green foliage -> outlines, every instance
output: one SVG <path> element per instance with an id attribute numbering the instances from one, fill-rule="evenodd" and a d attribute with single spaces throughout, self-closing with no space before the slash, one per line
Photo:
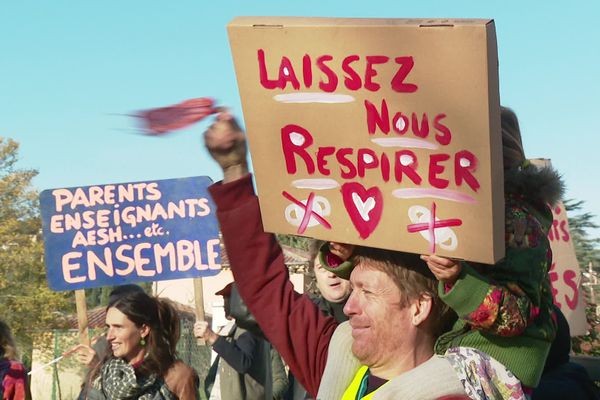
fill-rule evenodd
<path id="1" fill-rule="evenodd" d="M 32 341 L 30 336 L 35 332 L 45 331 L 55 326 L 63 312 L 73 308 L 72 294 L 52 292 L 47 286 L 43 256 L 43 247 L 41 233 L 41 221 L 39 212 L 38 193 L 31 188 L 31 181 L 38 173 L 34 170 L 23 170 L 16 167 L 18 159 L 18 142 L 0 137 L 0 316 L 11 328 L 26 362 Z"/>
<path id="2" fill-rule="evenodd" d="M 585 201 L 577 201 L 569 199 L 563 202 L 569 215 L 568 219 L 571 236 L 575 247 L 576 255 L 582 269 L 587 270 L 590 261 L 595 268 L 600 268 L 600 238 L 590 238 L 588 230 L 600 227 L 592 221 L 596 216 L 588 212 L 574 215 L 574 212 L 580 212 Z"/>
<path id="3" fill-rule="evenodd" d="M 310 238 L 299 236 L 284 234 L 277 234 L 276 237 L 280 244 L 292 247 L 298 249 L 306 251 L 310 250 L 309 249 L 309 244 L 312 239 Z"/>
<path id="4" fill-rule="evenodd" d="M 600 357 L 600 326 L 597 315 L 597 306 L 586 306 L 586 315 L 591 328 L 585 336 L 572 337 L 572 348 L 575 353 Z"/>
<path id="5" fill-rule="evenodd" d="M 596 238 L 590 238 L 588 230 L 598 228 L 598 225 L 591 221 L 596 217 L 590 213 L 581 213 L 584 202 L 570 199 L 563 202 L 569 215 L 568 219 L 571 237 L 575 248 L 576 256 L 582 270 L 587 270 L 590 263 L 594 268 L 593 274 L 596 275 L 600 269 L 600 249 L 599 247 L 600 239 Z M 572 337 L 572 348 L 575 353 L 580 354 L 596 356 L 600 356 L 600 305 L 590 304 L 586 308 L 586 318 L 590 328 L 585 336 Z M 582 287 L 582 294 L 591 289 Z"/>

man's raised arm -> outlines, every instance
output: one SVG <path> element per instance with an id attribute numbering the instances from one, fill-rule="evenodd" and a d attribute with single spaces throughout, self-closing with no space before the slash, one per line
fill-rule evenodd
<path id="1" fill-rule="evenodd" d="M 245 136 L 234 117 L 229 112 L 222 112 L 217 115 L 217 121 L 204 133 L 205 144 L 207 149 L 213 158 L 219 165 L 222 169 L 224 176 L 223 183 L 228 183 L 239 179 L 245 176 L 249 173 L 247 161 L 247 149 Z"/>
<path id="2" fill-rule="evenodd" d="M 217 206 L 217 214 L 234 277 L 238 285 L 239 292 L 268 339 L 280 353 L 298 380 L 314 397 L 317 393 L 326 361 L 329 343 L 337 324 L 333 318 L 323 315 L 309 298 L 295 292 L 289 278 L 282 251 L 273 234 L 265 233 L 263 229 L 258 200 L 254 193 L 246 159 L 246 143 L 244 134 L 230 114 L 221 112 L 214 124 L 206 131 L 205 140 L 208 151 L 221 167 L 224 174 L 224 181 L 211 186 L 210 192 Z"/>

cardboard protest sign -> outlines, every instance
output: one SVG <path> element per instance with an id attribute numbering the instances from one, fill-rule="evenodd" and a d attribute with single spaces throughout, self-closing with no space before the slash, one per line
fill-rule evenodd
<path id="1" fill-rule="evenodd" d="M 587 330 L 587 323 L 585 313 L 585 299 L 580 290 L 581 280 L 581 273 L 570 231 L 566 209 L 564 203 L 560 202 L 552 208 L 553 218 L 553 224 L 548 235 L 552 252 L 553 260 L 550 272 L 554 303 L 560 308 L 569 323 L 572 336 L 583 335 Z M 532 164 L 540 166 L 551 166 L 550 159 L 532 159 Z"/>
<path id="2" fill-rule="evenodd" d="M 69 290 L 135 282 L 208 276 L 215 275 L 220 271 L 219 230 L 213 202 L 206 190 L 212 181 L 207 177 L 187 178 L 45 190 L 40 196 L 45 247 L 45 257 L 49 286 L 54 290 Z"/>
<path id="3" fill-rule="evenodd" d="M 583 335 L 587 332 L 587 322 L 585 312 L 586 303 L 583 294 L 580 290 L 581 286 L 581 275 L 579 266 L 571 236 L 565 208 L 564 204 L 561 202 L 553 208 L 553 226 L 548 235 L 551 245 L 553 256 L 553 261 L 550 272 L 550 277 L 553 290 L 554 303 L 560 308 L 569 323 L 572 336 Z"/>
<path id="4" fill-rule="evenodd" d="M 426 254 L 433 253 L 492 264 L 504 256 L 504 210 L 496 38 L 492 20 L 424 20 L 239 17 L 230 22 L 228 30 L 249 141 L 265 229 L 273 232 L 304 235 L 323 239 Z"/>

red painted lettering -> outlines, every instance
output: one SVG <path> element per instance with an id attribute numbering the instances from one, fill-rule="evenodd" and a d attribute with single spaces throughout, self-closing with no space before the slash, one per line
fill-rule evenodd
<path id="1" fill-rule="evenodd" d="M 362 178 L 365 176 L 365 169 L 371 169 L 378 168 L 379 164 L 377 156 L 373 150 L 369 149 L 359 149 L 357 153 L 357 164 L 358 176 Z"/>
<path id="2" fill-rule="evenodd" d="M 439 132 L 435 137 L 438 142 L 442 145 L 448 145 L 451 140 L 451 132 L 449 128 L 444 125 L 440 122 L 447 115 L 442 113 L 435 116 L 433 124 L 435 129 Z"/>
<path id="3" fill-rule="evenodd" d="M 410 128 L 415 136 L 422 139 L 426 139 L 429 135 L 430 129 L 428 113 L 422 113 L 421 118 L 414 112 L 411 113 L 409 118 L 408 114 L 404 114 L 400 111 L 396 112 L 391 121 L 389 120 L 390 116 L 386 100 L 382 98 L 380 109 L 368 100 L 364 100 L 366 114 L 367 130 L 369 134 L 374 134 L 378 128 L 381 133 L 388 135 L 390 131 L 390 122 L 395 133 L 403 136 Z M 433 120 L 434 128 L 439 132 L 435 134 L 435 140 L 442 145 L 449 145 L 452 136 L 450 129 L 440 121 L 445 118 L 447 114 L 441 113 L 435 116 Z"/>
<path id="4" fill-rule="evenodd" d="M 395 132 L 401 135 L 402 135 L 407 132 L 410 125 L 408 117 L 404 115 L 400 112 L 397 112 L 393 118 L 392 125 L 393 128 Z"/>
<path id="5" fill-rule="evenodd" d="M 418 186 L 421 182 L 421 178 L 416 171 L 418 165 L 417 158 L 414 152 L 407 150 L 402 150 L 395 153 L 395 178 L 397 182 L 402 182 L 403 175 L 408 176 L 410 180 Z"/>
<path id="6" fill-rule="evenodd" d="M 477 159 L 474 154 L 467 150 L 463 150 L 456 153 L 454 163 L 455 182 L 459 187 L 465 181 L 472 190 L 476 192 L 480 186 L 477 180 L 472 173 L 477 169 Z"/>
<path id="7" fill-rule="evenodd" d="M 308 174 L 313 174 L 315 170 L 314 162 L 306 150 L 313 142 L 313 139 L 310 133 L 305 129 L 297 125 L 290 124 L 285 126 L 281 130 L 281 136 L 282 146 L 288 174 L 294 174 L 297 170 L 295 154 L 296 155 L 300 156 L 304 162 Z"/>
<path id="8" fill-rule="evenodd" d="M 342 65 L 342 69 L 346 74 L 344 81 L 346 88 L 350 90 L 357 90 L 361 88 L 362 82 L 359 74 L 354 70 L 350 64 L 360 59 L 359 55 L 351 55 L 343 59 Z"/>
<path id="9" fill-rule="evenodd" d="M 557 240 L 557 242 L 560 238 L 558 227 L 559 221 L 557 220 L 553 220 L 551 229 L 549 231 L 549 237 L 551 241 Z"/>
<path id="10" fill-rule="evenodd" d="M 335 147 L 331 146 L 325 147 L 320 147 L 317 152 L 317 166 L 320 173 L 326 176 L 330 175 L 330 171 L 327 167 L 327 160 L 324 158 L 331 155 L 335 153 Z"/>
<path id="11" fill-rule="evenodd" d="M 382 178 L 384 182 L 388 182 L 390 178 L 390 162 L 388 157 L 387 154 L 383 153 L 381 157 L 380 163 L 381 163 Z"/>
<path id="12" fill-rule="evenodd" d="M 389 115 L 386 101 L 382 98 L 381 109 L 381 115 L 378 111 L 374 104 L 367 100 L 364 101 L 365 107 L 366 108 L 367 122 L 368 134 L 374 134 L 377 127 L 385 134 L 389 133 L 390 128 L 389 123 Z"/>
<path id="13" fill-rule="evenodd" d="M 554 236 L 552 228 L 552 226 L 551 226 L 548 233 L 548 238 L 550 242 L 554 241 Z"/>
<path id="14" fill-rule="evenodd" d="M 319 88 L 325 92 L 333 92 L 337 89 L 338 80 L 337 76 L 331 68 L 324 63 L 330 61 L 334 58 L 329 55 L 324 55 L 317 58 L 316 62 L 318 67 L 327 77 L 327 81 L 320 80 L 319 84 Z"/>
<path id="15" fill-rule="evenodd" d="M 380 85 L 371 79 L 377 76 L 377 72 L 373 67 L 373 65 L 380 64 L 384 64 L 389 61 L 389 57 L 385 56 L 367 56 L 366 58 L 367 62 L 365 72 L 365 77 L 364 88 L 370 91 L 374 92 L 380 89 Z"/>
<path id="16" fill-rule="evenodd" d="M 446 179 L 438 178 L 437 175 L 443 173 L 445 168 L 444 166 L 439 164 L 441 162 L 446 161 L 451 157 L 446 154 L 430 154 L 429 175 L 429 183 L 434 187 L 440 189 L 445 189 L 449 185 L 449 181 Z"/>
<path id="17" fill-rule="evenodd" d="M 421 126 L 419 129 L 419 124 L 417 115 L 414 113 L 412 113 L 412 130 L 415 136 L 423 138 L 427 137 L 429 133 L 429 126 L 427 114 L 423 113 L 422 119 L 421 122 Z"/>
<path id="18" fill-rule="evenodd" d="M 303 57 L 303 81 L 306 88 L 310 88 L 312 85 L 312 64 L 310 56 L 306 53 Z"/>
<path id="19" fill-rule="evenodd" d="M 372 55 L 360 56 L 356 54 L 352 54 L 336 59 L 332 56 L 327 54 L 313 57 L 306 53 L 302 58 L 302 63 L 294 66 L 290 58 L 282 55 L 279 64 L 279 76 L 275 79 L 269 79 L 266 56 L 264 49 L 258 49 L 257 54 L 260 83 L 265 89 L 285 89 L 289 85 L 295 90 L 300 90 L 299 71 L 302 66 L 302 86 L 307 89 L 312 87 L 313 81 L 313 63 L 322 74 L 319 84 L 320 91 L 329 92 L 334 92 L 337 88 L 339 81 L 342 77 L 339 72 L 343 72 L 343 83 L 346 89 L 353 91 L 363 88 L 372 92 L 378 91 L 383 85 L 375 79 L 379 74 L 379 70 L 384 70 L 391 73 L 390 69 L 395 67 L 389 63 L 390 57 L 382 55 Z M 418 86 L 413 83 L 406 82 L 407 78 L 414 66 L 413 56 L 394 57 L 398 68 L 389 84 L 390 88 L 396 92 L 412 93 L 418 90 Z M 360 68 L 364 66 L 364 75 Z M 358 63 L 364 59 L 364 64 Z M 275 73 L 273 68 L 270 73 Z"/>
<path id="20" fill-rule="evenodd" d="M 336 153 L 336 158 L 340 166 L 341 177 L 345 179 L 352 179 L 358 174 L 354 165 L 347 157 L 353 154 L 353 148 L 340 148 Z M 348 169 L 345 172 L 344 167 Z"/>
<path id="21" fill-rule="evenodd" d="M 564 220 L 560 222 L 560 229 L 562 233 L 562 237 L 561 237 L 563 241 L 568 242 L 570 239 L 570 235 L 566 225 L 567 225 L 567 221 L 565 220 Z"/>
<path id="22" fill-rule="evenodd" d="M 287 57 L 282 57 L 279 70 L 279 87 L 283 89 L 286 87 L 288 82 L 290 82 L 293 88 L 297 90 L 301 87 L 296 76 L 292 65 L 290 61 Z"/>
<path id="23" fill-rule="evenodd" d="M 412 56 L 406 56 L 402 57 L 396 57 L 395 62 L 400 65 L 400 67 L 391 82 L 392 89 L 397 92 L 412 93 L 417 91 L 418 87 L 416 84 L 409 83 L 405 83 L 404 81 L 414 66 L 414 61 Z"/>
<path id="24" fill-rule="evenodd" d="M 278 81 L 274 80 L 269 80 L 267 72 L 265 59 L 264 50 L 260 49 L 258 51 L 258 62 L 259 66 L 260 82 L 263 87 L 267 89 L 273 89 L 278 87 Z"/>
<path id="25" fill-rule="evenodd" d="M 576 272 L 572 270 L 568 269 L 563 273 L 563 277 L 566 284 L 568 286 L 573 290 L 573 294 L 570 298 L 565 295 L 565 300 L 570 310 L 574 310 L 576 308 L 578 301 L 578 290 L 577 283 L 575 280 L 577 276 Z"/>

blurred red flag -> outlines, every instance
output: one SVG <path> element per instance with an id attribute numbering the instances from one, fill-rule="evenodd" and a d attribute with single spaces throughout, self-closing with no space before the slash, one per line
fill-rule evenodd
<path id="1" fill-rule="evenodd" d="M 219 111 L 219 109 L 214 107 L 215 101 L 211 98 L 197 98 L 187 100 L 172 106 L 163 107 L 140 111 L 136 116 L 144 120 L 147 135 L 161 135 L 177 129 L 181 129 L 201 120 L 210 115 Z"/>

